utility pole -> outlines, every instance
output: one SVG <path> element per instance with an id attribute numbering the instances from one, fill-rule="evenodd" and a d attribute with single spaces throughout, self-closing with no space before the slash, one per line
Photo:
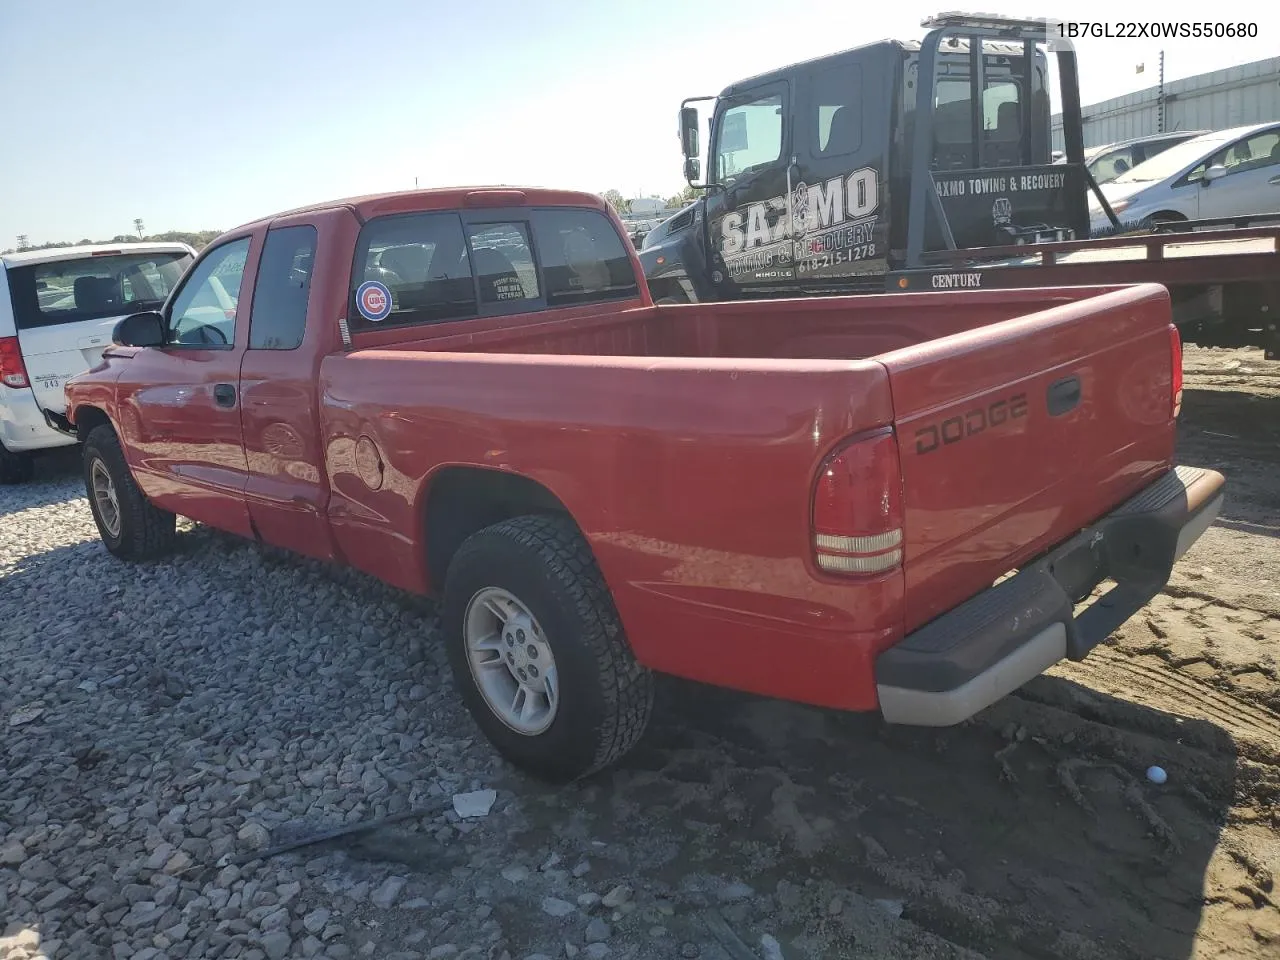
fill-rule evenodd
<path id="1" fill-rule="evenodd" d="M 1165 132 L 1165 96 L 1164 77 L 1165 75 L 1164 64 L 1165 55 L 1163 50 L 1160 51 L 1159 66 L 1158 107 L 1158 132 L 1161 133 Z"/>
<path id="2" fill-rule="evenodd" d="M 25 234 L 17 235 L 17 250 L 21 251 L 27 249 L 29 244 L 29 237 Z"/>
<path id="3" fill-rule="evenodd" d="M 133 222 L 135 230 L 140 238 L 138 239 L 143 239 L 144 225 L 142 218 L 135 218 Z"/>

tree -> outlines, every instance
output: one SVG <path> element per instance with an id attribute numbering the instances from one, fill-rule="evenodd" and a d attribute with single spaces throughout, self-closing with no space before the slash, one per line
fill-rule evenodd
<path id="1" fill-rule="evenodd" d="M 17 249 L 20 251 L 26 250 L 29 245 L 29 237 L 25 234 L 21 234 L 17 236 Z"/>
<path id="2" fill-rule="evenodd" d="M 609 189 L 603 193 L 603 199 L 612 206 L 618 214 L 622 214 L 630 212 L 630 204 L 617 189 Z"/>
<path id="3" fill-rule="evenodd" d="M 694 201 L 699 195 L 699 191 L 692 186 L 686 186 L 681 192 L 668 198 L 665 202 L 668 208 L 672 209 L 681 208 Z"/>

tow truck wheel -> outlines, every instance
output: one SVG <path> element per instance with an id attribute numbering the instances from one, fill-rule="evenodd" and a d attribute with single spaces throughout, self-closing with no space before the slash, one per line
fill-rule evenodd
<path id="1" fill-rule="evenodd" d="M 29 482 L 33 478 L 34 466 L 33 459 L 30 454 L 10 451 L 0 441 L 0 484 L 7 485 L 15 485 Z"/>
<path id="2" fill-rule="evenodd" d="M 494 524 L 472 535 L 460 548 L 447 569 L 442 611 L 451 670 L 462 698 L 480 728 L 505 758 L 543 780 L 560 783 L 582 778 L 614 764 L 638 742 L 647 726 L 653 703 L 653 677 L 632 655 L 605 583 L 583 537 L 568 519 L 546 516 L 525 516 Z"/>
<path id="3" fill-rule="evenodd" d="M 92 514 L 104 544 L 111 553 L 123 559 L 140 560 L 157 558 L 171 552 L 176 536 L 176 518 L 174 514 L 158 509 L 150 503 L 137 485 L 126 462 L 117 436 L 109 424 L 92 429 L 84 444 L 83 459 L 86 488 Z"/>

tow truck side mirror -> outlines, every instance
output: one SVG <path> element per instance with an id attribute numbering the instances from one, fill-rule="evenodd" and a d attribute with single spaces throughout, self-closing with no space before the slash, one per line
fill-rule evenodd
<path id="1" fill-rule="evenodd" d="M 700 152 L 698 122 L 698 113 L 696 108 L 690 107 L 685 107 L 680 110 L 680 133 L 683 156 L 687 159 L 699 157 Z"/>
<path id="2" fill-rule="evenodd" d="M 696 157 L 687 157 L 684 162 L 684 175 L 686 180 L 691 184 L 696 183 L 699 179 L 701 174 L 700 167 L 700 160 Z"/>
<path id="3" fill-rule="evenodd" d="M 1220 178 L 1226 174 L 1225 165 L 1217 164 L 1207 168 L 1202 178 L 1202 182 L 1207 185 Z"/>
<path id="4" fill-rule="evenodd" d="M 112 336 L 113 343 L 117 345 L 139 347 L 155 347 L 164 345 L 165 325 L 164 316 L 160 312 L 148 311 L 127 316 L 116 324 Z"/>

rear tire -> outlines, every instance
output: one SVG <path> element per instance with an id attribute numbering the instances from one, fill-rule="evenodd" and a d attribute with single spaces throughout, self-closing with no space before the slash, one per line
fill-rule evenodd
<path id="1" fill-rule="evenodd" d="M 84 444 L 83 457 L 85 484 L 91 510 L 102 540 L 109 552 L 120 558 L 134 561 L 158 558 L 171 552 L 176 538 L 176 516 L 151 504 L 137 485 L 125 459 L 119 440 L 111 426 L 102 424 L 91 431 Z"/>
<path id="2" fill-rule="evenodd" d="M 506 759 L 540 779 L 560 784 L 588 776 L 616 763 L 641 739 L 653 709 L 653 678 L 633 657 L 604 580 L 583 537 L 567 518 L 525 515 L 484 528 L 465 541 L 449 564 L 444 590 L 442 618 L 446 632 L 446 645 L 456 687 L 478 726 Z"/>
<path id="3" fill-rule="evenodd" d="M 29 453 L 9 451 L 0 441 L 0 485 L 14 485 L 30 482 L 34 473 L 34 463 L 33 458 Z"/>
<path id="4" fill-rule="evenodd" d="M 1148 215 L 1142 222 L 1143 229 L 1154 230 L 1159 224 L 1166 223 L 1170 223 L 1185 222 L 1187 218 L 1180 214 L 1168 211 L 1162 211 Z"/>

